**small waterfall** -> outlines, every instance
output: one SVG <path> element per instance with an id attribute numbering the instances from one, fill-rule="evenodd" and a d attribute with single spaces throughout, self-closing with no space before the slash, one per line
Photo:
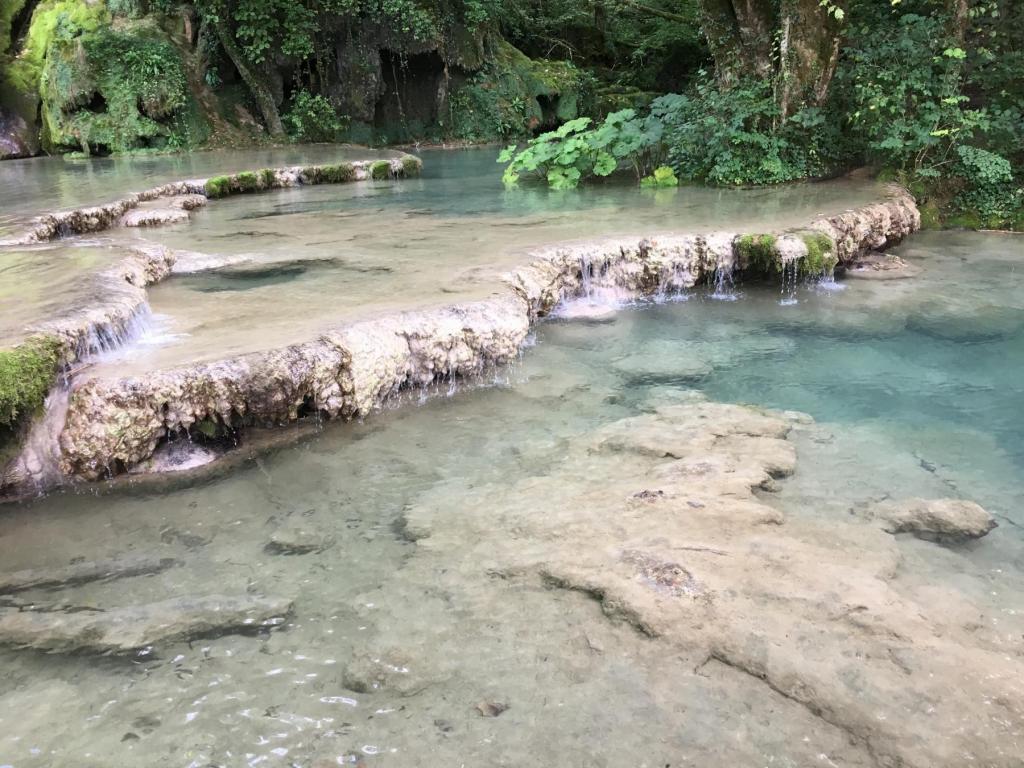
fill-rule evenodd
<path id="1" fill-rule="evenodd" d="M 657 303 L 685 301 L 689 298 L 688 289 L 693 284 L 693 277 L 688 264 L 680 263 L 673 263 L 668 267 L 663 269 L 659 277 L 658 286 L 653 296 L 653 300 Z"/>
<path id="2" fill-rule="evenodd" d="M 78 354 L 79 359 L 87 360 L 92 357 L 99 357 L 119 350 L 128 344 L 149 334 L 153 327 L 153 315 L 148 302 L 142 302 L 125 318 L 118 318 L 91 325 L 79 343 Z"/>
<path id="3" fill-rule="evenodd" d="M 739 296 L 735 289 L 735 265 L 732 261 L 725 263 L 720 261 L 716 267 L 713 279 L 713 288 L 710 298 L 723 301 L 733 301 L 738 300 Z"/>
<path id="4" fill-rule="evenodd" d="M 148 303 L 143 302 L 124 318 L 117 318 L 90 325 L 78 342 L 77 356 L 78 362 L 72 370 L 63 372 L 46 397 L 42 415 L 32 421 L 14 466 L 14 473 L 23 479 L 26 484 L 41 493 L 61 484 L 64 478 L 60 468 L 61 450 L 59 440 L 65 424 L 75 371 L 92 362 L 122 351 L 130 344 L 151 334 L 154 318 Z"/>
<path id="5" fill-rule="evenodd" d="M 16 472 L 41 493 L 46 490 L 61 484 L 63 477 L 59 464 L 60 454 L 59 437 L 64 427 L 70 395 L 70 381 L 61 376 L 60 382 L 50 391 L 45 401 L 43 414 L 32 423 L 16 464 Z"/>
<path id="6" fill-rule="evenodd" d="M 626 304 L 630 297 L 628 291 L 607 282 L 608 263 L 596 268 L 590 253 L 579 254 L 580 276 L 580 288 L 576 296 L 562 300 L 552 314 L 557 317 L 573 319 L 578 318 L 600 319 L 609 316 Z"/>
<path id="7" fill-rule="evenodd" d="M 798 259 L 787 259 L 782 262 L 782 284 L 780 292 L 781 296 L 779 303 L 782 306 L 788 306 L 797 304 L 798 300 L 796 296 L 799 267 Z"/>

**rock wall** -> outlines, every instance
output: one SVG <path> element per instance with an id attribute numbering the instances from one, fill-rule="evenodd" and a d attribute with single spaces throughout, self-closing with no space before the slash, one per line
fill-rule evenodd
<path id="1" fill-rule="evenodd" d="M 531 324 L 551 311 L 563 299 L 579 296 L 596 287 L 614 288 L 634 296 L 650 296 L 684 290 L 710 278 L 721 265 L 759 271 L 764 265 L 747 262 L 741 244 L 751 235 L 724 232 L 699 235 L 675 235 L 636 239 L 614 239 L 542 250 L 528 264 L 504 277 L 507 289 L 489 300 L 431 310 L 410 312 L 327 330 L 314 340 L 218 362 L 153 372 L 144 379 L 88 379 L 73 388 L 60 447 L 63 472 L 92 480 L 122 471 L 148 458 L 169 433 L 191 430 L 198 423 L 213 423 L 219 430 L 286 423 L 312 411 L 343 418 L 366 416 L 401 389 L 456 376 L 473 376 L 514 359 L 526 340 Z M 919 217 L 908 192 L 892 188 L 889 200 L 809 223 L 807 231 L 827 232 L 838 259 L 847 260 L 877 247 L 894 244 L 919 227 Z M 776 259 L 807 260 L 807 253 L 794 255 L 789 244 L 797 235 L 771 236 Z"/>

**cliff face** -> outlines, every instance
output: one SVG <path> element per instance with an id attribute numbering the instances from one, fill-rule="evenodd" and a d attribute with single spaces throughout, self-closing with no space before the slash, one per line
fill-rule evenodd
<path id="1" fill-rule="evenodd" d="M 521 136 L 576 116 L 588 100 L 589 79 L 570 64 L 530 59 L 501 39 L 485 24 L 473 24 L 441 12 L 424 29 L 366 15 L 326 16 L 306 42 L 316 48 L 315 56 L 287 54 L 288 44 L 272 45 L 261 60 L 253 61 L 252 44 L 239 28 L 238 13 L 212 17 L 201 3 L 135 3 L 122 0 L 12 0 L 0 13 L 0 159 L 72 151 L 95 155 L 144 149 L 167 150 L 285 138 L 283 131 L 298 139 L 373 142 L 428 140 L 494 140 Z"/>

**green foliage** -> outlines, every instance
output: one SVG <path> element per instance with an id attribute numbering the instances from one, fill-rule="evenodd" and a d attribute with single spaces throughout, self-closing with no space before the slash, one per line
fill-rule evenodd
<path id="1" fill-rule="evenodd" d="M 644 177 L 641 181 L 641 186 L 649 188 L 660 188 L 675 187 L 679 185 L 679 181 L 675 174 L 674 170 L 668 166 L 659 166 L 651 175 Z"/>
<path id="2" fill-rule="evenodd" d="M 824 175 L 836 167 L 838 138 L 820 108 L 805 108 L 783 121 L 769 82 L 743 81 L 724 91 L 707 77 L 700 77 L 690 94 L 665 96 L 652 103 L 652 114 L 663 123 L 670 164 L 685 178 L 719 185 L 771 184 Z"/>
<path id="3" fill-rule="evenodd" d="M 552 189 L 574 188 L 584 178 L 609 176 L 623 163 L 630 163 L 639 179 L 654 170 L 663 156 L 661 123 L 655 117 L 641 117 L 632 109 L 611 114 L 599 125 L 593 128 L 591 118 L 579 118 L 567 122 L 556 130 L 541 135 L 531 141 L 521 151 L 514 146 L 508 147 L 498 158 L 499 163 L 508 163 L 502 178 L 506 185 L 515 186 L 524 174 L 545 178 Z M 668 177 L 662 169 L 661 178 L 668 185 Z"/>
<path id="4" fill-rule="evenodd" d="M 12 429 L 20 419 L 41 407 L 50 388 L 54 382 L 61 359 L 61 347 L 57 340 L 46 337 L 34 337 L 18 346 L 0 351 L 0 429 Z"/>
<path id="5" fill-rule="evenodd" d="M 37 92 L 48 50 L 53 42 L 67 42 L 84 33 L 88 33 L 109 25 L 110 19 L 106 6 L 100 2 L 93 3 L 82 0 L 44 0 L 34 10 L 23 49 L 7 70 L 6 76 L 15 88 L 26 93 Z"/>
<path id="6" fill-rule="evenodd" d="M 247 193 L 257 191 L 260 187 L 260 177 L 254 172 L 240 172 L 233 177 L 232 184 L 232 190 L 243 193 Z"/>
<path id="7" fill-rule="evenodd" d="M 403 177 L 408 178 L 418 177 L 422 171 L 422 161 L 416 157 L 411 155 L 407 155 L 402 158 L 401 164 L 402 166 L 402 173 Z"/>
<path id="8" fill-rule="evenodd" d="M 296 141 L 323 142 L 338 141 L 346 127 L 346 120 L 340 117 L 327 97 L 302 89 L 293 98 L 291 108 L 283 117 L 284 124 L 290 136 Z"/>
<path id="9" fill-rule="evenodd" d="M 319 176 L 323 183 L 340 183 L 352 181 L 356 179 L 356 172 L 354 166 L 349 163 L 341 163 L 339 164 L 320 166 L 319 171 Z"/>
<path id="10" fill-rule="evenodd" d="M 963 51 L 954 45 L 945 18 L 939 14 L 925 15 L 895 11 L 870 13 L 866 8 L 852 32 L 845 65 L 837 75 L 837 86 L 848 103 L 846 109 L 848 126 L 853 135 L 862 140 L 869 158 L 886 165 L 898 167 L 919 177 L 938 178 L 958 146 L 970 141 L 989 126 L 986 111 L 973 108 L 963 90 Z"/>
<path id="11" fill-rule="evenodd" d="M 531 58 L 502 40 L 496 46 L 485 67 L 453 92 L 449 103 L 448 130 L 456 138 L 469 141 L 489 141 L 525 136 L 537 128 L 573 119 L 589 108 L 593 95 L 594 79 L 570 63 Z"/>
<path id="12" fill-rule="evenodd" d="M 125 151 L 141 147 L 186 146 L 195 120 L 184 109 L 189 103 L 186 76 L 177 50 L 155 28 L 144 26 L 124 31 L 102 29 L 92 32 L 57 26 L 65 31 L 52 41 L 47 52 L 40 88 L 45 139 L 54 148 L 80 148 L 87 154 L 97 146 L 113 151 Z"/>

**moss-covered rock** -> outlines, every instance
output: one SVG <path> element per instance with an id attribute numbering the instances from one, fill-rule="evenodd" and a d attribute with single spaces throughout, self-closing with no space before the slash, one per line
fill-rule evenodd
<path id="1" fill-rule="evenodd" d="M 507 42 L 498 40 L 485 67 L 454 91 L 450 104 L 450 116 L 446 131 L 457 138 L 470 141 L 480 141 L 525 136 L 540 128 L 551 127 L 590 111 L 593 106 L 593 79 L 569 62 L 531 59 Z"/>
<path id="2" fill-rule="evenodd" d="M 378 160 L 370 164 L 369 169 L 369 175 L 374 180 L 386 180 L 390 178 L 392 173 L 390 161 L 384 160 Z"/>
<path id="3" fill-rule="evenodd" d="M 209 179 L 205 182 L 204 189 L 205 193 L 208 198 L 215 199 L 221 198 L 230 194 L 231 190 L 231 178 L 227 176 L 217 176 Z"/>
<path id="4" fill-rule="evenodd" d="M 61 362 L 61 346 L 58 340 L 42 336 L 36 336 L 12 348 L 0 350 L 0 431 L 13 429 L 21 419 L 39 409 L 55 379 Z"/>
<path id="5" fill-rule="evenodd" d="M 735 245 L 740 265 L 745 269 L 750 269 L 761 274 L 773 274 L 781 271 L 782 263 L 776 245 L 776 236 L 769 234 L 746 234 L 737 238 Z"/>
<path id="6" fill-rule="evenodd" d="M 800 233 L 800 238 L 806 246 L 807 252 L 800 263 L 799 268 L 803 274 L 815 276 L 831 274 L 838 263 L 838 259 L 832 239 L 823 232 Z"/>

